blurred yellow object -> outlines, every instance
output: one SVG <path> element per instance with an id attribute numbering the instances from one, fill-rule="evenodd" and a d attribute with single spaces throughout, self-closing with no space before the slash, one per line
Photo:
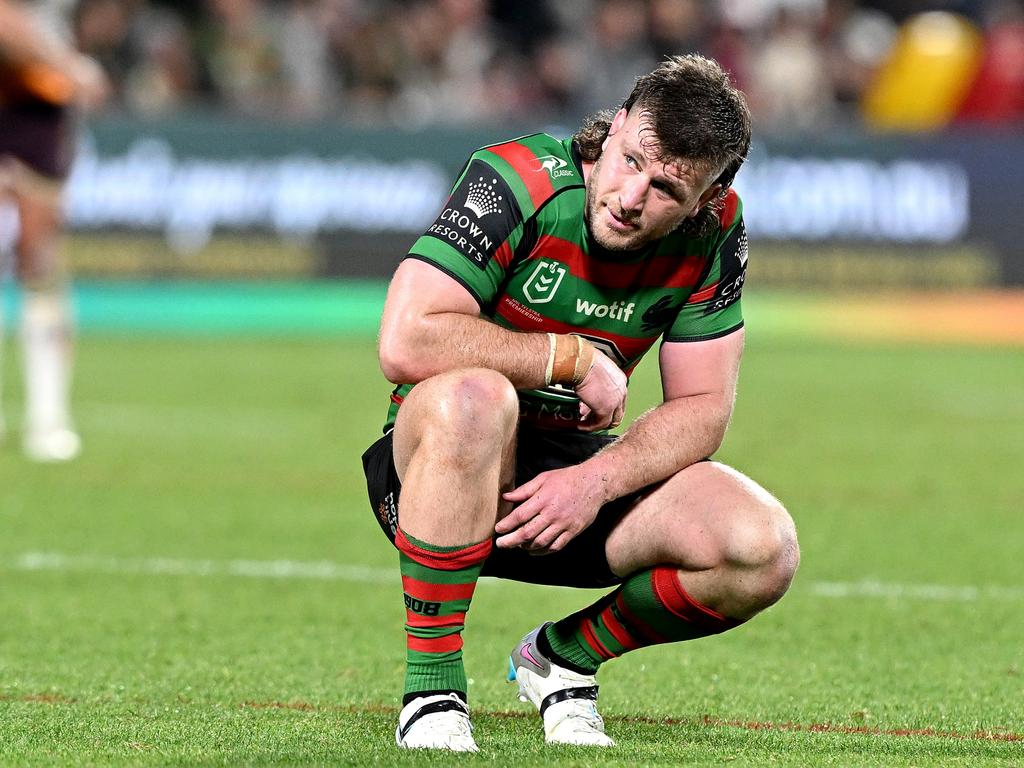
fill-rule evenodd
<path id="1" fill-rule="evenodd" d="M 943 12 L 928 12 L 913 17 L 904 24 L 888 59 L 882 66 L 865 94 L 862 106 L 867 124 L 878 129 L 924 131 L 943 127 L 950 122 L 968 91 L 981 63 L 983 55 L 983 37 L 968 20 L 954 14 Z"/>

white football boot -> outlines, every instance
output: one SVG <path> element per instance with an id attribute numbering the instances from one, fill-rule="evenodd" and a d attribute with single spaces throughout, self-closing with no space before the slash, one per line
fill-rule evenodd
<path id="1" fill-rule="evenodd" d="M 598 689 L 595 676 L 581 674 L 555 664 L 537 649 L 537 637 L 549 623 L 545 623 L 533 630 L 522 639 L 511 654 L 508 681 L 517 681 L 520 701 L 530 702 L 537 708 L 542 718 L 546 742 L 571 745 L 613 747 L 615 742 L 605 733 L 603 721 L 596 707 Z"/>
<path id="2" fill-rule="evenodd" d="M 397 747 L 413 749 L 433 749 L 457 752 L 479 752 L 473 737 L 468 707 L 455 693 L 424 696 L 415 699 L 401 709 L 395 736 Z"/>
<path id="3" fill-rule="evenodd" d="M 34 461 L 44 463 L 55 463 L 71 461 L 81 453 L 81 441 L 78 435 L 74 430 L 64 427 L 57 427 L 50 429 L 34 429 L 26 433 L 23 440 L 23 449 L 28 458 Z"/>

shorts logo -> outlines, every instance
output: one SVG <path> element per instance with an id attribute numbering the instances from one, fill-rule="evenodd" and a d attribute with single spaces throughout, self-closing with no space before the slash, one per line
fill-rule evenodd
<path id="1" fill-rule="evenodd" d="M 536 158 L 539 163 L 538 171 L 542 170 L 546 170 L 553 179 L 572 175 L 573 171 L 567 168 L 568 162 L 564 159 L 553 155 L 549 155 Z"/>
<path id="2" fill-rule="evenodd" d="M 495 212 L 502 213 L 501 202 L 504 197 L 495 191 L 497 181 L 496 177 L 487 183 L 481 175 L 476 182 L 470 182 L 465 204 L 465 208 L 475 214 L 478 219 Z"/>
<path id="3" fill-rule="evenodd" d="M 550 303 L 566 273 L 566 268 L 559 263 L 541 259 L 523 286 L 523 296 L 532 304 Z"/>
<path id="4" fill-rule="evenodd" d="M 394 492 L 389 492 L 378 506 L 377 515 L 383 527 L 390 532 L 391 536 L 396 536 L 398 524 L 397 511 L 394 496 Z"/>

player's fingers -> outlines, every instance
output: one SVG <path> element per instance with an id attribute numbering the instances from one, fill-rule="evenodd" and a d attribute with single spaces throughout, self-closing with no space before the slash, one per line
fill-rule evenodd
<path id="1" fill-rule="evenodd" d="M 555 552 L 560 551 L 571 542 L 575 535 L 572 531 L 565 531 L 560 534 L 550 546 L 548 551 Z"/>
<path id="2" fill-rule="evenodd" d="M 542 515 L 538 515 L 521 527 L 525 538 L 521 546 L 529 548 L 534 548 L 537 537 L 543 533 L 553 524 Z"/>
<path id="3" fill-rule="evenodd" d="M 589 421 L 591 422 L 581 423 L 577 426 L 579 430 L 585 432 L 593 432 L 603 428 L 600 424 L 594 421 Z"/>
<path id="4" fill-rule="evenodd" d="M 591 432 L 608 428 L 612 419 L 612 413 L 602 415 L 595 411 L 590 414 L 590 419 L 580 423 L 579 428 L 583 431 Z"/>
<path id="5" fill-rule="evenodd" d="M 523 535 L 521 530 L 517 530 L 513 532 L 499 537 L 495 541 L 496 546 L 503 549 L 511 549 L 520 546 L 523 540 Z"/>
<path id="6" fill-rule="evenodd" d="M 541 504 L 535 500 L 530 500 L 501 521 L 495 527 L 495 532 L 501 537 L 497 540 L 498 546 L 519 546 L 528 541 L 532 540 L 533 536 L 540 532 L 547 524 L 539 515 L 541 508 Z"/>
<path id="7" fill-rule="evenodd" d="M 532 549 L 535 538 L 545 530 L 551 523 L 541 515 L 537 515 L 514 531 L 505 536 L 501 537 L 497 540 L 497 544 L 501 547 L 511 547 L 520 546 L 528 549 Z"/>
<path id="8" fill-rule="evenodd" d="M 518 528 L 526 522 L 535 517 L 539 510 L 537 502 L 528 500 L 517 507 L 495 524 L 495 531 L 500 534 L 507 533 Z"/>
<path id="9" fill-rule="evenodd" d="M 502 494 L 502 498 L 508 501 L 516 502 L 520 502 L 525 500 L 535 493 L 542 483 L 542 476 L 538 475 L 530 480 Z"/>
<path id="10" fill-rule="evenodd" d="M 610 427 L 614 428 L 620 425 L 624 416 L 624 404 L 617 407 L 613 415 L 610 423 Z"/>
<path id="11" fill-rule="evenodd" d="M 526 547 L 532 551 L 539 550 L 547 550 L 550 546 L 564 531 L 564 526 L 553 524 L 548 526 L 537 535 Z"/>
<path id="12" fill-rule="evenodd" d="M 531 554 L 539 555 L 550 554 L 560 551 L 566 547 L 576 535 L 569 531 L 562 531 L 554 540 L 550 545 L 541 550 L 531 550 Z"/>

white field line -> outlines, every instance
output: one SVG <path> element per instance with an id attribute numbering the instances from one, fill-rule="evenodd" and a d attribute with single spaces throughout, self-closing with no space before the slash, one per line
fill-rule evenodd
<path id="1" fill-rule="evenodd" d="M 908 584 L 886 583 L 868 579 L 855 582 L 843 582 L 821 581 L 812 583 L 811 590 L 816 596 L 834 598 L 864 597 L 892 599 L 924 600 L 946 602 L 968 602 L 982 600 L 1013 601 L 1024 600 L 1024 588 L 991 585 L 985 586 L 957 586 L 930 584 Z"/>
<path id="2" fill-rule="evenodd" d="M 0 569 L 22 571 L 72 572 L 108 574 L 142 574 L 203 577 L 226 576 L 271 579 L 301 579 L 323 581 L 338 581 L 381 584 L 398 582 L 398 569 L 318 561 L 308 562 L 288 560 L 201 560 L 174 558 L 126 558 L 86 555 L 70 555 L 48 552 L 27 552 L 19 555 L 0 558 Z M 969 602 L 982 600 L 1011 601 L 1024 601 L 1024 587 L 991 586 L 957 586 L 930 584 L 902 584 L 867 579 L 853 582 L 817 581 L 804 586 L 811 595 L 826 598 L 876 598 L 894 600 L 916 600 L 946 602 Z M 509 583 L 489 579 L 484 583 Z"/>
<path id="3" fill-rule="evenodd" d="M 144 574 L 205 577 L 212 576 L 231 576 L 272 579 L 297 579 L 375 583 L 398 582 L 399 576 L 397 569 L 392 569 L 358 565 L 339 564 L 327 561 L 309 562 L 286 560 L 229 560 L 225 561 L 170 558 L 125 558 L 84 555 L 69 555 L 45 552 L 28 552 L 0 562 L 5 567 L 11 570 L 101 573 L 106 574 Z"/>

